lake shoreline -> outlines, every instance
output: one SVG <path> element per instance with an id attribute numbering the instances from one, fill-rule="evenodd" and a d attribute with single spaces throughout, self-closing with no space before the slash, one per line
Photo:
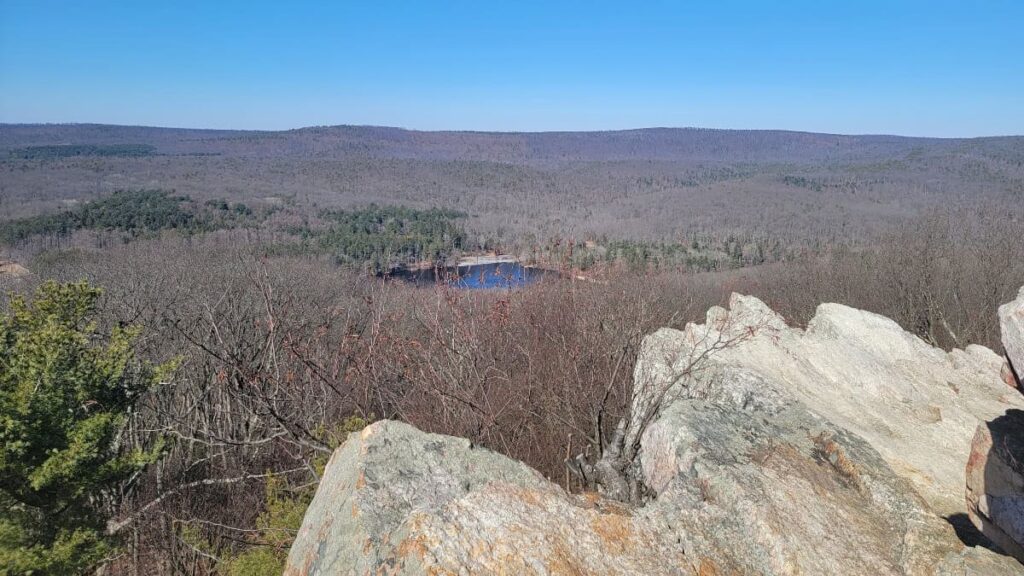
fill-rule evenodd
<path id="1" fill-rule="evenodd" d="M 391 269 L 392 273 L 396 271 L 415 272 L 435 269 L 436 268 L 456 268 L 472 266 L 496 264 L 518 264 L 526 268 L 537 268 L 537 266 L 522 264 L 519 259 L 515 256 L 507 254 L 500 254 L 491 253 L 479 255 L 468 255 L 460 257 L 457 261 L 453 263 L 441 262 L 426 260 L 413 263 L 400 265 L 396 266 Z"/>
<path id="2" fill-rule="evenodd" d="M 480 289 L 499 288 L 516 288 L 530 284 L 546 276 L 554 275 L 561 276 L 558 272 L 536 267 L 523 265 L 514 257 L 505 254 L 462 258 L 457 264 L 428 267 L 420 265 L 414 268 L 402 267 L 392 270 L 388 277 L 405 281 L 418 285 L 434 285 L 439 281 L 458 288 Z"/>
<path id="3" fill-rule="evenodd" d="M 490 254 L 492 255 L 470 256 L 464 256 L 460 258 L 456 266 L 461 267 L 492 264 L 511 263 L 518 264 L 527 267 L 520 263 L 517 257 L 510 255 L 504 255 Z"/>

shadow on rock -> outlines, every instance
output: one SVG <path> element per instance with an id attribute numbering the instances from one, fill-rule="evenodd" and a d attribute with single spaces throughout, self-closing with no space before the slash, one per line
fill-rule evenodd
<path id="1" fill-rule="evenodd" d="M 973 523 L 968 514 L 963 513 L 946 516 L 945 519 L 953 528 L 958 538 L 968 547 L 980 547 L 988 549 L 1002 554 L 1002 550 L 979 530 Z"/>
<path id="2" fill-rule="evenodd" d="M 972 443 L 972 448 L 966 471 L 967 481 L 967 506 L 970 519 L 981 535 L 993 543 L 995 549 L 1013 557 L 1024 564 L 1024 410 L 1010 409 L 1003 415 L 991 421 L 979 425 Z M 949 518 L 963 541 L 969 545 L 970 532 L 965 537 L 953 519 Z"/>

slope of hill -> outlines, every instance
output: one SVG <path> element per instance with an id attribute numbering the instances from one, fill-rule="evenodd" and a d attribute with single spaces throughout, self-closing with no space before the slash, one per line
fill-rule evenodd
<path id="1" fill-rule="evenodd" d="M 491 161 L 498 162 L 605 161 L 638 159 L 701 162 L 776 162 L 867 161 L 911 154 L 947 154 L 964 153 L 987 157 L 1005 154 L 1024 161 L 1024 139 L 1017 137 L 962 139 L 919 138 L 881 135 L 839 135 L 773 130 L 729 130 L 686 128 L 658 128 L 612 131 L 516 133 L 512 132 L 420 131 L 371 126 L 345 126 L 313 127 L 284 131 L 210 130 L 79 124 L 17 125 L 0 125 L 0 151 L 30 146 L 73 144 L 109 145 L 131 143 L 153 145 L 163 154 L 212 154 L 236 157 L 312 157 L 338 159 L 356 157 Z"/>
<path id="2" fill-rule="evenodd" d="M 654 128 L 611 132 L 506 133 L 409 131 L 395 128 L 351 126 L 317 127 L 277 132 L 178 129 L 81 124 L 77 125 L 0 125 L 0 209 L 12 216 L 32 215 L 128 188 L 162 188 L 204 199 L 293 204 L 302 213 L 375 201 L 425 207 L 441 206 L 469 211 L 475 228 L 500 236 L 513 234 L 597 236 L 661 239 L 687 234 L 770 233 L 825 240 L 865 238 L 899 220 L 934 206 L 972 207 L 980 202 L 1015 205 L 1024 194 L 1024 137 L 949 139 L 814 134 L 801 132 Z"/>

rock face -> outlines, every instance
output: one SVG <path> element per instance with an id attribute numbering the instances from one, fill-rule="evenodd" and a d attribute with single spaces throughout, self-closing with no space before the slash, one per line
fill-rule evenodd
<path id="1" fill-rule="evenodd" d="M 998 416 L 1010 407 L 1024 407 L 1021 396 L 1000 381 L 1000 356 L 978 345 L 947 353 L 931 347 L 882 316 L 834 304 L 822 304 L 805 331 L 787 326 L 783 319 L 755 298 L 733 295 L 729 309 L 711 308 L 703 325 L 690 324 L 683 331 L 661 330 L 647 337 L 634 374 L 634 413 L 667 385 L 672 386 L 657 419 L 642 432 L 640 460 L 646 483 L 659 495 L 649 506 L 678 519 L 688 554 L 699 553 L 727 569 L 744 574 L 854 574 L 1019 573 L 1021 567 L 984 549 L 964 549 L 942 517 L 963 513 L 964 472 L 972 434 L 979 422 Z"/>
<path id="2" fill-rule="evenodd" d="M 971 447 L 971 452 L 966 471 L 967 499 L 968 511 L 971 519 L 981 532 L 1003 550 L 1024 562 L 1024 411 L 1014 409 L 988 423 L 979 426 Z"/>
<path id="3" fill-rule="evenodd" d="M 289 555 L 285 575 L 470 574 L 695 574 L 671 526 L 661 521 L 630 512 L 618 504 L 570 496 L 525 465 L 470 444 L 467 440 L 424 433 L 402 423 L 381 421 L 353 436 L 333 454 Z"/>
<path id="4" fill-rule="evenodd" d="M 978 530 L 1003 550 L 1024 563 L 1024 411 L 1012 409 L 993 420 L 979 425 L 974 437 L 966 470 L 966 498 L 969 517 Z M 1020 371 L 1024 366 L 1024 287 L 1015 300 L 1000 307 L 999 314 L 1002 339 L 1009 363 L 1004 366 L 1004 378 L 1008 384 L 1020 387 Z"/>
<path id="5" fill-rule="evenodd" d="M 706 325 L 688 325 L 684 331 L 663 329 L 647 337 L 635 374 L 635 394 L 641 403 L 645 391 L 676 375 L 716 343 L 752 334 L 733 346 L 710 352 L 694 373 L 678 382 L 677 402 L 691 398 L 732 401 L 753 408 L 770 410 L 780 403 L 797 402 L 816 415 L 868 442 L 900 478 L 907 479 L 934 510 L 943 515 L 963 512 L 964 471 L 973 434 L 979 423 L 999 416 L 1009 408 L 1024 408 L 1024 398 L 1003 383 L 1000 374 L 1002 359 L 988 348 L 974 345 L 948 353 L 932 347 L 883 316 L 835 304 L 821 304 L 805 330 L 788 327 L 782 319 L 758 299 L 734 294 L 728 311 L 716 307 L 709 311 Z"/>
<path id="6" fill-rule="evenodd" d="M 1011 375 L 1016 375 L 1020 386 L 1020 379 L 1024 377 L 1024 337 L 1024 287 L 1022 287 L 1015 300 L 1000 307 L 998 311 L 1003 345 L 1010 363 Z"/>
<path id="7" fill-rule="evenodd" d="M 963 488 L 971 436 L 980 422 L 1024 406 L 1024 398 L 1000 380 L 1001 357 L 975 345 L 948 354 L 925 344 L 883 317 L 833 304 L 822 305 L 806 330 L 792 328 L 758 299 L 734 295 L 729 309 L 711 308 L 705 324 L 648 335 L 635 369 L 632 418 L 627 427 L 627 444 L 640 446 L 635 466 L 654 499 L 635 509 L 593 497 L 569 495 L 523 465 L 455 438 L 427 434 L 395 422 L 380 422 L 351 437 L 333 456 L 288 559 L 286 574 L 786 574 L 996 575 L 1024 573 L 1015 559 L 963 545 L 944 516 L 965 512 Z"/>
<path id="8" fill-rule="evenodd" d="M 958 556 L 962 548 L 945 521 L 933 514 L 906 481 L 896 476 L 875 451 L 862 440 L 831 425 L 794 403 L 764 411 L 714 402 L 698 401 L 672 404 L 645 435 L 642 462 L 645 475 L 654 481 L 659 497 L 649 506 L 660 517 L 676 519 L 687 553 L 711 559 L 725 573 L 750 574 L 933 574 L 963 562 Z"/>

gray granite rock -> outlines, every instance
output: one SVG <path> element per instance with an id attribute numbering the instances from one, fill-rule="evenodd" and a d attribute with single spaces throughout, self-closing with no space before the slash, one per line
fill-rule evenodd
<path id="1" fill-rule="evenodd" d="M 402 423 L 381 421 L 350 437 L 332 456 L 289 555 L 285 575 L 514 574 L 645 574 L 688 575 L 696 572 L 684 554 L 672 527 L 600 498 L 570 496 L 525 465 L 456 438 L 424 433 Z"/>
<path id="2" fill-rule="evenodd" d="M 1001 332 L 1001 340 L 1012 368 L 1011 377 L 1015 374 L 1018 379 L 1024 378 L 1024 287 L 1022 287 L 1016 299 L 1001 306 L 998 310 Z"/>
<path id="3" fill-rule="evenodd" d="M 973 440 L 966 470 L 966 495 L 968 512 L 972 521 L 981 532 L 1003 550 L 1024 562 L 1024 410 L 1009 410 L 1006 414 L 979 426 Z"/>
<path id="4" fill-rule="evenodd" d="M 963 499 L 964 471 L 974 432 L 980 422 L 991 420 L 1011 408 L 1024 409 L 1024 397 L 1005 385 L 999 373 L 1003 360 L 988 348 L 972 345 L 948 353 L 929 345 L 884 316 L 835 304 L 821 304 L 805 330 L 788 326 L 758 299 L 733 294 L 729 310 L 711 309 L 704 325 L 689 324 L 683 331 L 662 329 L 647 337 L 635 369 L 635 403 L 643 403 L 645 390 L 656 389 L 659 383 L 675 378 L 679 400 L 730 398 L 767 409 L 784 401 L 801 402 L 809 411 L 856 435 L 871 445 L 900 477 L 907 479 L 935 511 L 943 515 L 965 513 Z M 713 344 L 754 332 L 732 346 L 711 353 L 691 374 L 678 377 Z"/>

